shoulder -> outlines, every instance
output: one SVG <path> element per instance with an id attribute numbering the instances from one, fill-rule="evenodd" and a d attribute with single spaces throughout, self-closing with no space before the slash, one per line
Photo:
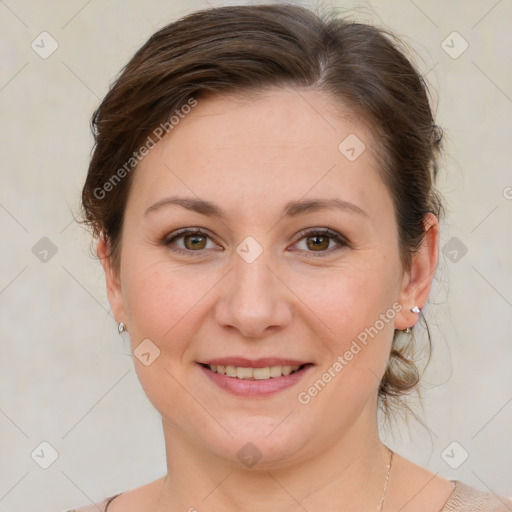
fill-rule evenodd
<path id="1" fill-rule="evenodd" d="M 120 494 L 118 494 L 109 497 L 99 502 L 94 503 L 76 508 L 71 509 L 65 512 L 105 512 L 109 504 L 115 497 Z"/>
<path id="2" fill-rule="evenodd" d="M 496 495 L 490 492 L 482 491 L 456 480 L 454 490 L 440 512 L 508 512 L 512 511 L 512 499 L 505 497 Z"/>

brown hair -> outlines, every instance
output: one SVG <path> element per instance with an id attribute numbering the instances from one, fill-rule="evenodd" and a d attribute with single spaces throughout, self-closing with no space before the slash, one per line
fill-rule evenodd
<path id="1" fill-rule="evenodd" d="M 95 236 L 105 235 L 114 267 L 118 267 L 123 216 L 132 177 L 144 143 L 155 143 L 156 127 L 170 128 L 169 116 L 180 112 L 184 106 L 207 96 L 256 91 L 273 87 L 303 87 L 325 92 L 349 109 L 370 127 L 380 153 L 382 175 L 394 202 L 403 265 L 406 269 L 424 239 L 424 218 L 428 211 L 440 216 L 441 206 L 434 186 L 442 133 L 434 122 L 425 82 L 408 59 L 396 38 L 382 29 L 329 15 L 320 16 L 298 5 L 227 6 L 195 12 L 159 30 L 140 48 L 124 69 L 94 114 L 92 120 L 95 145 L 82 195 L 84 221 L 92 227 Z M 380 402 L 387 408 L 388 398 L 395 398 L 417 386 L 419 373 L 409 353 L 410 343 L 400 342 L 399 332 L 395 332 L 391 356 L 379 390 Z"/>

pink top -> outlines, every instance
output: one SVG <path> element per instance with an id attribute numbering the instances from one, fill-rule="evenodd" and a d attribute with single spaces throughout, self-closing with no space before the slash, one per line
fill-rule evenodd
<path id="1" fill-rule="evenodd" d="M 441 510 L 431 512 L 512 512 L 512 499 L 495 495 L 491 493 L 478 490 L 455 479 L 455 488 Z M 120 494 L 117 494 L 97 503 L 69 510 L 66 512 L 108 512 L 108 505 Z"/>

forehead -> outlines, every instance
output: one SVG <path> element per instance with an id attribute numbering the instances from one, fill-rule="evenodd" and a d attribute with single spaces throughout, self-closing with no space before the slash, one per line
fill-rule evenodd
<path id="1" fill-rule="evenodd" d="M 147 200 L 157 200 L 164 191 L 192 193 L 201 197 L 215 196 L 226 203 L 239 201 L 252 210 L 263 200 L 287 202 L 290 198 L 295 200 L 311 192 L 324 197 L 348 194 L 353 201 L 362 200 L 366 194 L 384 192 L 377 168 L 373 141 L 362 123 L 353 115 L 324 93 L 310 90 L 282 89 L 242 95 L 219 96 L 197 100 L 197 104 L 141 162 L 135 174 L 133 186 L 137 188 L 139 198 L 147 196 Z"/>
<path id="2" fill-rule="evenodd" d="M 340 141 L 348 134 L 358 132 L 361 138 L 368 139 L 366 131 L 350 110 L 320 91 L 287 88 L 218 96 L 198 100 L 198 104 L 191 113 L 181 121 L 179 128 L 173 135 L 175 145 L 184 142 L 183 149 L 191 148 L 185 143 L 191 134 L 202 139 L 201 149 L 209 149 L 213 147 L 218 151 L 235 147 L 243 149 L 246 153 L 277 150 L 295 150 L 296 155 L 302 148 L 304 153 L 316 154 L 337 152 Z"/>

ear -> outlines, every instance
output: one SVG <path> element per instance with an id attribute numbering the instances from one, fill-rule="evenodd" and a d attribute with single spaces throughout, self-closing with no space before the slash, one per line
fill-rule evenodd
<path id="1" fill-rule="evenodd" d="M 109 256 L 109 247 L 108 242 L 104 234 L 102 233 L 99 238 L 97 246 L 97 254 L 104 270 L 106 282 L 107 295 L 115 319 L 117 323 L 123 322 L 127 324 L 125 314 L 124 301 L 119 276 L 119 271 L 112 266 L 112 262 Z"/>
<path id="2" fill-rule="evenodd" d="M 403 308 L 395 318 L 395 329 L 402 330 L 412 326 L 417 322 L 418 314 L 410 311 L 411 307 L 418 306 L 421 310 L 427 302 L 438 261 L 439 239 L 439 223 L 437 217 L 429 212 L 424 219 L 424 224 L 425 232 L 424 239 L 419 250 L 413 255 L 410 269 L 404 274 L 398 299 Z"/>

